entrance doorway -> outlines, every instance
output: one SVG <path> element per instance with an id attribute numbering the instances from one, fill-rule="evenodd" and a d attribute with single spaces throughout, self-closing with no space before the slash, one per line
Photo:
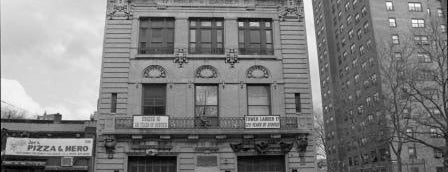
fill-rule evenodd
<path id="1" fill-rule="evenodd" d="M 283 156 L 241 156 L 239 157 L 238 158 L 238 172 L 284 172 L 285 170 L 285 157 Z"/>
<path id="2" fill-rule="evenodd" d="M 176 172 L 176 168 L 177 158 L 175 157 L 129 157 L 128 166 L 128 171 L 131 172 Z"/>

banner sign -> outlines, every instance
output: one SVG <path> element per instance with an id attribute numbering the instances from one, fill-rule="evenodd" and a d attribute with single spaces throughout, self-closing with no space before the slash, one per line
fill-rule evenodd
<path id="1" fill-rule="evenodd" d="M 280 128 L 280 117 L 278 116 L 245 116 L 245 128 Z"/>
<path id="2" fill-rule="evenodd" d="M 168 128 L 169 117 L 167 116 L 134 116 L 133 119 L 133 128 Z"/>
<path id="3" fill-rule="evenodd" d="M 93 144 L 93 139 L 91 138 L 74 139 L 56 138 L 22 138 L 8 137 L 5 150 L 5 155 L 12 155 L 35 156 L 92 156 Z"/>

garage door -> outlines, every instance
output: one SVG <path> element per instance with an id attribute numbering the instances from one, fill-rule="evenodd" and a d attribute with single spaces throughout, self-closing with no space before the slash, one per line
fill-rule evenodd
<path id="1" fill-rule="evenodd" d="M 238 172 L 285 172 L 285 160 L 284 156 L 246 156 L 242 157 L 238 157 Z"/>
<path id="2" fill-rule="evenodd" d="M 129 157 L 128 170 L 130 172 L 176 172 L 176 157 Z"/>

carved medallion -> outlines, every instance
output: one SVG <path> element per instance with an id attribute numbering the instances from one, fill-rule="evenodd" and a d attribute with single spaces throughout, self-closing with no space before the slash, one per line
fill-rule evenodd
<path id="1" fill-rule="evenodd" d="M 151 65 L 146 68 L 145 67 L 144 74 L 144 78 L 166 78 L 166 71 L 162 66 L 156 65 Z"/>
<path id="2" fill-rule="evenodd" d="M 195 77 L 200 78 L 217 78 L 218 74 L 217 73 L 217 69 L 214 67 L 210 65 L 202 65 L 204 66 L 200 66 L 196 71 Z"/>
<path id="3" fill-rule="evenodd" d="M 251 67 L 250 67 L 247 72 L 247 78 L 269 78 L 269 73 L 268 69 L 263 66 L 259 65 L 255 65 Z"/>
<path id="4" fill-rule="evenodd" d="M 131 4 L 130 5 L 130 0 L 110 0 L 110 4 L 107 15 L 109 18 L 110 19 L 126 19 L 128 20 L 132 18 L 133 14 L 132 15 L 133 8 Z"/>

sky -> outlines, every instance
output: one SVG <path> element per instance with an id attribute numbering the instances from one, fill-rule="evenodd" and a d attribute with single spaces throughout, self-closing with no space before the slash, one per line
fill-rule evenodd
<path id="1" fill-rule="evenodd" d="M 32 115 L 40 115 L 44 113 L 61 113 L 64 120 L 87 120 L 96 110 L 100 79 L 101 59 L 106 7 L 106 0 L 1 0 L 1 93 L 2 107 L 28 111 Z M 316 50 L 312 14 L 311 0 L 305 0 L 305 9 L 312 80 L 314 109 L 321 110 L 320 91 Z"/>

